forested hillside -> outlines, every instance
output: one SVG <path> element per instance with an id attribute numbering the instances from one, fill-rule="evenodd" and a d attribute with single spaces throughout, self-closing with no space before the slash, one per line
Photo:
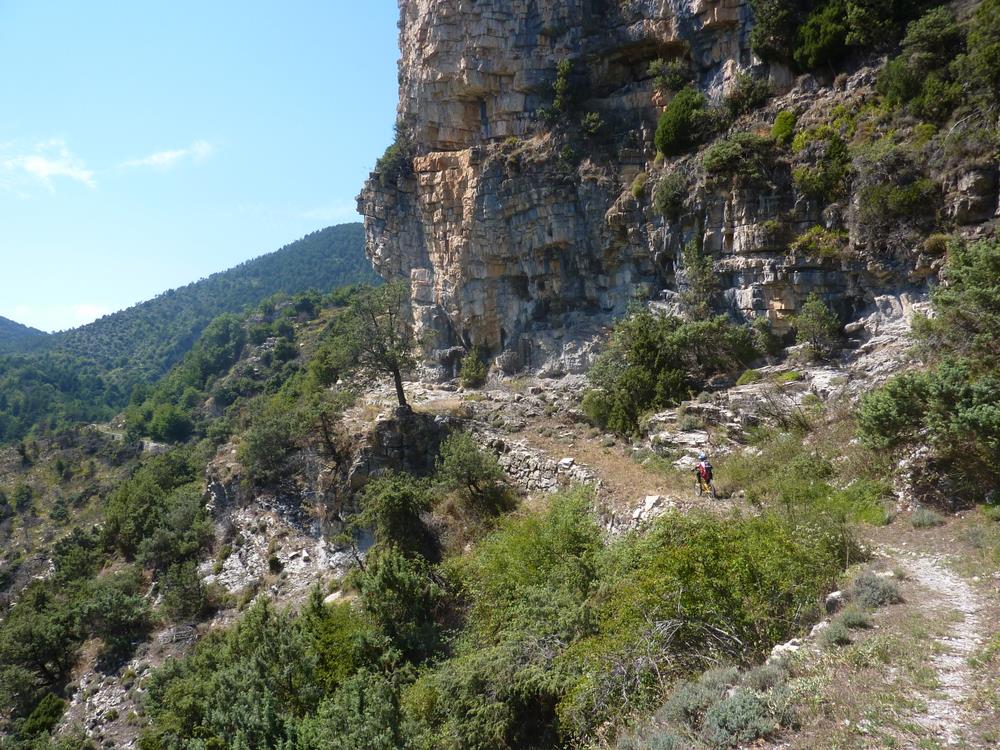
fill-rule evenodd
<path id="1" fill-rule="evenodd" d="M 43 332 L 0 316 L 0 352 L 12 351 L 30 342 L 36 342 L 46 336 Z"/>
<path id="2" fill-rule="evenodd" d="M 211 320 L 224 313 L 238 313 L 276 294 L 294 294 L 311 289 L 325 292 L 337 286 L 376 281 L 363 251 L 363 232 L 361 224 L 344 224 L 317 231 L 276 251 L 162 295 L 82 327 L 55 334 L 37 343 L 29 339 L 19 352 L 0 358 L 0 441 L 19 439 L 37 425 L 50 428 L 70 422 L 105 418 L 127 403 L 133 385 L 154 381 L 182 358 Z"/>
<path id="3" fill-rule="evenodd" d="M 314 232 L 276 251 L 176 289 L 169 290 L 153 299 L 104 317 L 86 326 L 55 334 L 50 344 L 54 350 L 92 359 L 113 372 L 115 378 L 150 380 L 161 375 L 183 356 L 211 320 L 226 311 L 237 313 L 276 293 L 293 294 L 310 289 L 326 291 L 341 285 L 376 281 L 363 251 L 364 240 L 362 224 L 355 223 L 335 226 Z"/>

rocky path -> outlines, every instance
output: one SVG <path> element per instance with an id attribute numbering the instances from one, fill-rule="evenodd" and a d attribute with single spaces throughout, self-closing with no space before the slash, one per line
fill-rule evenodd
<path id="1" fill-rule="evenodd" d="M 958 575 L 947 569 L 939 558 L 892 550 L 893 555 L 909 573 L 929 594 L 928 607 L 937 621 L 955 620 L 947 632 L 936 639 L 937 652 L 932 660 L 939 687 L 926 699 L 926 713 L 913 718 L 915 722 L 924 728 L 943 744 L 950 747 L 979 747 L 964 733 L 969 726 L 965 704 L 973 693 L 973 676 L 968 660 L 983 644 L 980 614 L 984 607 L 981 597 Z"/>

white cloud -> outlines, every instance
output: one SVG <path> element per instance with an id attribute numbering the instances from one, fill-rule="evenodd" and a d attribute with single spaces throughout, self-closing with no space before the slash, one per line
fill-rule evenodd
<path id="1" fill-rule="evenodd" d="M 63 178 L 81 183 L 92 189 L 97 187 L 93 170 L 88 168 L 83 160 L 73 154 L 62 139 L 51 139 L 28 146 L 16 142 L 0 144 L 0 186 L 22 192 L 27 185 L 42 185 L 51 192 L 55 190 L 54 182 L 55 178 Z"/>
<path id="2" fill-rule="evenodd" d="M 202 163 L 213 154 L 215 149 L 211 144 L 203 140 L 197 140 L 187 147 L 183 148 L 156 152 L 140 158 L 123 162 L 121 166 L 127 168 L 137 168 L 145 167 L 162 170 L 169 170 L 184 160 L 189 160 L 195 163 Z"/>
<path id="3" fill-rule="evenodd" d="M 105 306 L 98 304 L 85 303 L 74 305 L 72 310 L 73 320 L 75 325 L 82 325 L 93 321 L 110 313 L 112 311 Z"/>
<path id="4" fill-rule="evenodd" d="M 353 201 L 338 200 L 331 203 L 295 213 L 296 218 L 322 222 L 344 222 L 359 221 L 361 217 L 357 210 L 357 203 Z"/>

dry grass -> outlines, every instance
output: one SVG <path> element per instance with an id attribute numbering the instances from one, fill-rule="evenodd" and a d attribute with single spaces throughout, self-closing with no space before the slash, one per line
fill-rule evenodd
<path id="1" fill-rule="evenodd" d="M 840 649 L 812 653 L 796 662 L 793 684 L 802 725 L 800 731 L 781 737 L 781 746 L 790 749 L 835 748 L 846 750 L 893 748 L 944 748 L 919 722 L 929 700 L 940 695 L 940 687 L 932 659 L 943 648 L 939 639 L 948 635 L 960 613 L 940 610 L 938 599 L 912 579 L 896 575 L 895 579 L 904 602 L 877 610 L 872 616 L 872 628 L 852 630 L 853 643 Z M 990 748 L 1000 746 L 1000 612 L 1000 594 L 992 580 L 1000 554 L 1000 530 L 978 510 L 948 518 L 946 525 L 917 530 L 904 523 L 860 529 L 869 544 L 896 547 L 947 562 L 977 589 L 987 605 L 979 620 L 993 632 L 984 634 L 987 645 L 971 661 L 974 682 L 972 696 L 965 706 L 970 718 L 966 748 Z M 887 558 L 883 567 L 894 568 L 896 561 Z"/>

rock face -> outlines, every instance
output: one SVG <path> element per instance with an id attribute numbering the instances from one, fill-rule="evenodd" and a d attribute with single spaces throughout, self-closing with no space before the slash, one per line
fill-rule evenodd
<path id="1" fill-rule="evenodd" d="M 782 330 L 808 294 L 816 291 L 849 320 L 870 309 L 875 296 L 925 284 L 941 260 L 920 254 L 926 231 L 895 231 L 891 242 L 857 229 L 858 198 L 852 194 L 831 209 L 796 192 L 788 157 L 768 165 L 766 179 L 750 185 L 706 180 L 693 156 L 663 165 L 654 160 L 653 133 L 666 96 L 655 90 L 648 64 L 657 59 L 687 60 L 696 85 L 717 102 L 744 71 L 769 80 L 780 98 L 736 129 L 761 131 L 782 107 L 794 110 L 803 124 L 825 122 L 836 106 L 860 107 L 874 94 L 875 70 L 862 69 L 841 86 L 821 86 L 809 77 L 793 82 L 787 69 L 755 61 L 748 45 L 753 16 L 746 0 L 400 0 L 400 91 L 395 158 L 382 160 L 358 198 L 365 219 L 368 254 L 380 275 L 410 281 L 414 322 L 441 352 L 481 345 L 506 373 L 522 368 L 581 371 L 591 363 L 586 341 L 637 298 L 653 300 L 683 283 L 682 247 L 695 238 L 712 257 L 722 286 L 719 302 L 738 318 L 768 317 Z M 960 226 L 993 219 L 997 205 L 996 166 L 943 178 L 940 212 Z M 668 219 L 652 210 L 654 186 L 667 170 L 693 175 L 682 214 Z M 791 237 L 818 224 L 849 237 L 847 253 L 817 257 L 788 250 Z M 562 83 L 556 85 L 559 62 L 565 61 Z M 561 85 L 565 91 L 559 104 L 553 94 Z"/>
<path id="2" fill-rule="evenodd" d="M 514 351 L 521 366 L 540 366 L 549 354 L 559 354 L 582 327 L 624 310 L 639 288 L 651 293 L 662 287 L 669 270 L 646 229 L 638 203 L 621 200 L 623 177 L 635 176 L 653 155 L 649 150 L 657 113 L 648 66 L 651 59 L 687 56 L 696 59 L 704 85 L 718 87 L 746 57 L 746 4 L 734 0 L 687 2 L 628 2 L 525 0 L 401 0 L 399 129 L 416 155 L 396 174 L 374 173 L 359 199 L 366 221 L 369 255 L 380 274 L 412 281 L 415 320 L 422 329 L 435 331 L 438 347 L 482 345 L 494 352 Z M 578 98 L 612 127 L 629 131 L 632 145 L 605 162 L 568 160 L 540 122 L 538 110 L 550 105 L 557 60 L 572 62 L 571 82 Z"/>

